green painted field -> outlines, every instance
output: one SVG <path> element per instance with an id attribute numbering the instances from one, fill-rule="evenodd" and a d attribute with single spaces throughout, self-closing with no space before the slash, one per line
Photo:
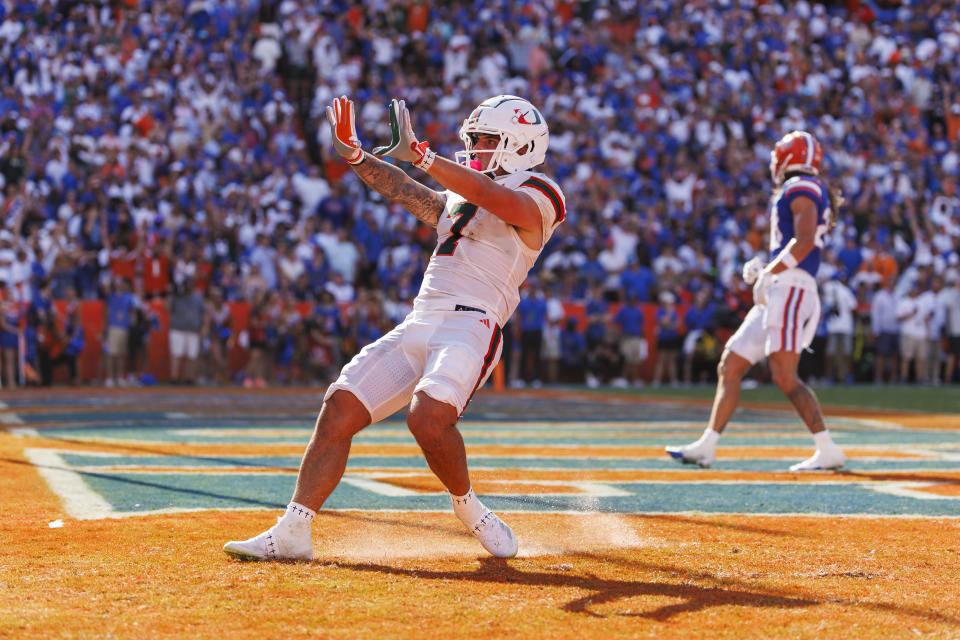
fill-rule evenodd
<path id="1" fill-rule="evenodd" d="M 895 386 L 852 385 L 827 387 L 819 386 L 814 389 L 823 406 L 876 410 L 911 411 L 930 413 L 947 413 L 960 414 L 960 386 L 928 387 L 907 385 Z M 601 392 L 663 398 L 685 398 L 708 401 L 714 397 L 714 386 L 674 388 L 669 387 L 617 390 L 605 388 Z M 779 389 L 771 385 L 763 385 L 753 389 L 745 389 L 740 400 L 745 403 L 777 403 L 786 401 Z"/>

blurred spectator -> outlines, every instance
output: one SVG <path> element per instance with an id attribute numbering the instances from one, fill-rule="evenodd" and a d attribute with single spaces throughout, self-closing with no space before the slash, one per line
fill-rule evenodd
<path id="1" fill-rule="evenodd" d="M 651 294 L 657 280 L 650 268 L 642 264 L 637 261 L 633 261 L 627 265 L 620 275 L 619 283 L 624 295 L 642 302 L 650 301 L 652 297 Z"/>
<path id="2" fill-rule="evenodd" d="M 233 321 L 230 307 L 223 298 L 223 294 L 219 288 L 213 287 L 207 291 L 207 305 L 205 316 L 207 327 L 204 332 L 209 341 L 210 362 L 209 377 L 214 384 L 226 384 L 229 380 L 229 365 L 228 358 L 233 336 Z"/>
<path id="3" fill-rule="evenodd" d="M 131 291 L 131 281 L 121 277 L 112 283 L 111 290 L 104 305 L 103 337 L 102 342 L 106 348 L 106 359 L 105 382 L 106 386 L 126 385 L 127 379 L 125 369 L 129 343 L 129 330 L 134 318 L 134 313 L 139 307 L 140 303 Z"/>
<path id="4" fill-rule="evenodd" d="M 294 364 L 302 359 L 297 359 L 298 351 L 303 348 L 301 331 L 302 319 L 299 312 L 294 305 L 294 300 L 292 294 L 285 294 L 281 299 L 279 313 L 277 320 L 277 332 L 274 363 L 275 367 L 275 377 L 279 383 L 289 385 L 294 381 Z"/>
<path id="5" fill-rule="evenodd" d="M 957 365 L 960 358 L 960 274 L 955 270 L 950 272 L 947 278 L 948 286 L 940 294 L 947 311 L 947 343 L 948 343 L 944 381 L 950 385 L 957 376 Z"/>
<path id="6" fill-rule="evenodd" d="M 648 358 L 648 346 L 646 340 L 643 336 L 644 318 L 639 302 L 636 298 L 627 297 L 612 319 L 617 332 L 620 350 L 623 359 L 620 377 L 614 379 L 612 383 L 615 387 L 639 386 L 643 383 L 639 376 L 639 367 Z"/>
<path id="7" fill-rule="evenodd" d="M 926 381 L 927 364 L 928 323 L 932 310 L 920 300 L 921 288 L 920 282 L 912 282 L 909 287 L 907 296 L 899 300 L 896 310 L 897 319 L 900 324 L 900 336 L 901 362 L 900 379 L 905 382 L 909 380 L 910 366 L 913 363 L 916 381 L 922 383 Z"/>
<path id="8" fill-rule="evenodd" d="M 520 355 L 521 371 L 515 385 L 519 387 L 528 385 L 537 387 L 541 385 L 540 375 L 543 339 L 543 335 L 547 322 L 547 303 L 536 283 L 528 281 L 529 285 L 521 291 L 521 298 L 515 313 L 520 329 Z"/>
<path id="9" fill-rule="evenodd" d="M 941 371 L 943 364 L 943 347 L 944 329 L 947 319 L 948 310 L 946 297 L 942 295 L 944 290 L 944 284 L 942 276 L 934 275 L 930 280 L 930 288 L 922 294 L 923 304 L 931 309 L 927 327 L 927 336 L 928 340 L 927 351 L 927 372 L 925 376 L 929 383 L 935 386 L 942 384 Z"/>
<path id="10" fill-rule="evenodd" d="M 848 229 L 845 235 L 845 245 L 836 254 L 839 261 L 843 266 L 845 277 L 852 278 L 859 270 L 863 262 L 863 255 L 854 229 Z"/>
<path id="11" fill-rule="evenodd" d="M 331 273 L 330 281 L 325 284 L 325 291 L 331 294 L 335 300 L 340 303 L 349 303 L 354 301 L 355 295 L 355 289 L 350 283 L 346 281 L 344 275 L 340 272 L 335 271 Z"/>
<path id="12" fill-rule="evenodd" d="M 684 360 L 683 375 L 684 384 L 690 385 L 694 379 L 695 364 L 699 364 L 697 381 L 702 383 L 704 374 L 714 369 L 719 360 L 720 350 L 720 343 L 713 334 L 716 327 L 716 306 L 710 299 L 711 292 L 707 287 L 703 287 L 696 292 L 693 304 L 689 307 L 684 315 L 684 324 L 686 331 L 683 341 L 683 356 Z"/>
<path id="13" fill-rule="evenodd" d="M 618 332 L 610 325 L 605 331 L 602 340 L 587 352 L 587 370 L 586 379 L 588 387 L 594 388 L 602 384 L 615 384 L 620 387 L 627 386 L 623 376 L 624 359 L 621 352 L 621 347 Z"/>
<path id="14" fill-rule="evenodd" d="M 52 309 L 43 315 L 41 322 L 41 330 L 38 334 L 38 360 L 41 382 L 45 387 L 53 384 L 55 367 L 63 364 L 67 368 L 69 384 L 79 385 L 77 359 L 84 346 L 83 330 L 80 320 L 80 313 L 75 291 L 71 287 L 67 294 L 67 303 L 62 317 Z"/>
<path id="15" fill-rule="evenodd" d="M 876 349 L 874 380 L 875 384 L 882 384 L 886 381 L 893 382 L 898 381 L 899 371 L 897 363 L 899 353 L 900 323 L 898 319 L 896 310 L 897 304 L 893 294 L 897 279 L 893 276 L 888 276 L 883 284 L 883 288 L 874 293 L 871 303 L 871 330 Z M 889 377 L 886 376 L 889 369 Z"/>
<path id="16" fill-rule="evenodd" d="M 318 306 L 307 318 L 304 324 L 304 334 L 305 342 L 304 359 L 301 369 L 302 381 L 307 384 L 323 384 L 331 382 L 336 376 L 339 370 L 338 343 L 335 330 L 340 322 L 324 311 L 323 306 Z"/>
<path id="17" fill-rule="evenodd" d="M 129 386 L 136 386 L 143 383 L 146 372 L 148 346 L 152 331 L 159 327 L 155 313 L 143 304 L 139 302 L 131 312 L 131 322 L 128 333 L 128 341 L 126 363 L 127 376 L 126 381 Z"/>
<path id="18" fill-rule="evenodd" d="M 565 311 L 559 295 L 559 283 L 550 287 L 551 294 L 546 301 L 546 323 L 543 330 L 542 359 L 547 384 L 555 384 L 558 380 L 558 369 L 561 357 L 561 329 L 565 315 Z"/>
<path id="19" fill-rule="evenodd" d="M 666 291 L 660 294 L 660 307 L 656 313 L 657 335 L 657 359 L 653 376 L 653 384 L 657 386 L 664 383 L 668 377 L 670 385 L 675 387 L 678 383 L 677 366 L 677 355 L 682 342 L 679 331 L 680 320 L 675 303 L 675 296 L 671 293 Z"/>
<path id="20" fill-rule="evenodd" d="M 3 362 L 2 370 L 3 374 L 2 385 L 8 388 L 15 388 L 18 384 L 19 330 L 21 311 L 21 304 L 16 298 L 14 291 L 7 285 L 6 281 L 0 280 L 0 352 Z"/>
<path id="21" fill-rule="evenodd" d="M 561 381 L 576 383 L 583 382 L 583 373 L 586 367 L 588 350 L 585 334 L 577 327 L 577 318 L 571 317 L 566 319 L 560 334 L 560 362 L 561 366 L 560 377 Z"/>
<path id="22" fill-rule="evenodd" d="M 828 335 L 826 347 L 827 365 L 827 379 L 845 384 L 853 383 L 851 371 L 854 335 L 854 315 L 857 305 L 856 297 L 839 275 L 823 285 L 823 311 L 827 318 L 826 327 Z"/>
<path id="23" fill-rule="evenodd" d="M 243 385 L 247 388 L 257 387 L 261 388 L 266 387 L 269 374 L 268 350 L 270 346 L 268 342 L 268 332 L 269 322 L 268 317 L 270 300 L 268 295 L 263 294 L 254 299 L 250 310 L 246 332 L 249 351 L 249 358 L 246 368 Z"/>
<path id="24" fill-rule="evenodd" d="M 203 330 L 206 326 L 207 305 L 201 293 L 197 291 L 194 279 L 187 277 L 168 301 L 169 323 L 170 366 L 171 366 L 170 378 L 173 383 L 193 384 L 196 378 L 197 370 L 196 366 L 200 351 Z"/>
<path id="25" fill-rule="evenodd" d="M 165 248 L 155 245 L 145 250 L 142 256 L 143 290 L 146 300 L 166 296 L 170 291 L 170 278 L 171 264 Z"/>
<path id="26" fill-rule="evenodd" d="M 608 324 L 610 320 L 608 305 L 604 298 L 604 289 L 602 284 L 597 284 L 589 291 L 585 306 L 586 325 L 585 336 L 587 351 L 588 370 L 585 379 L 588 386 L 592 388 L 599 386 L 600 382 L 596 369 L 603 368 L 598 364 L 607 360 L 600 355 L 600 351 L 605 349 L 605 339 L 608 332 Z M 604 379 L 608 382 L 613 376 Z M 619 368 L 617 368 L 615 375 L 619 374 Z"/>
<path id="27" fill-rule="evenodd" d="M 133 3 L 7 3 L 0 12 L 0 180 L 0 281 L 22 283 L 27 301 L 47 276 L 58 299 L 73 285 L 83 300 L 110 296 L 109 276 L 129 278 L 146 299 L 168 295 L 172 285 L 191 275 L 202 292 L 211 278 L 227 300 L 252 302 L 268 289 L 308 301 L 342 273 L 336 297 L 352 301 L 360 290 L 398 290 L 401 303 L 415 292 L 432 246 L 429 229 L 397 214 L 360 186 L 334 155 L 320 114 L 335 94 L 356 95 L 364 140 L 389 136 L 383 105 L 395 94 L 408 99 L 437 152 L 448 157 L 461 146 L 452 113 L 493 94 L 521 93 L 543 108 L 551 123 L 550 163 L 568 199 L 570 230 L 545 250 L 539 269 L 564 273 L 564 295 L 577 299 L 598 281 L 606 285 L 608 300 L 652 300 L 663 290 L 688 303 L 704 279 L 727 289 L 717 322 L 726 326 L 741 290 L 735 272 L 764 243 L 768 153 L 772 142 L 794 127 L 810 130 L 819 138 L 851 204 L 835 214 L 838 228 L 825 237 L 854 290 L 866 282 L 868 295 L 891 275 L 904 274 L 897 291 L 904 292 L 921 262 L 940 277 L 960 259 L 960 207 L 955 191 L 960 165 L 960 41 L 955 36 L 960 10 L 956 3 L 873 3 L 866 21 L 862 3 L 610 3 L 467 5 L 463 3 L 357 4 L 342 12 L 329 2 L 250 3 L 225 0 L 208 12 L 204 4 L 150 3 L 148 12 Z M 285 248 L 291 244 L 305 269 L 305 278 Z"/>

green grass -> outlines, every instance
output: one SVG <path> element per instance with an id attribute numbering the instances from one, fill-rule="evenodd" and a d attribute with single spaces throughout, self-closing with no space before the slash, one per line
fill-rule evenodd
<path id="1" fill-rule="evenodd" d="M 883 410 L 894 410 L 936 413 L 960 414 L 960 389 L 957 385 L 941 387 L 922 387 L 909 385 L 895 386 L 852 385 L 848 386 L 818 387 L 814 389 L 823 407 L 841 407 Z M 604 391 L 645 397 L 712 400 L 715 390 L 712 386 L 685 388 L 604 389 Z M 771 385 L 764 385 L 754 389 L 744 389 L 741 398 L 741 402 L 776 403 L 787 401 L 779 389 Z"/>

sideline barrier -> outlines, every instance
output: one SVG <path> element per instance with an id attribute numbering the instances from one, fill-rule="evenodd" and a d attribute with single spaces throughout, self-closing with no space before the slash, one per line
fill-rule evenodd
<path id="1" fill-rule="evenodd" d="M 103 354 L 103 302 L 98 300 L 80 302 L 80 316 L 85 338 L 85 344 L 78 361 L 78 371 L 82 382 L 102 379 L 101 363 Z M 169 381 L 170 371 L 169 336 L 169 318 L 163 300 L 154 300 L 146 304 L 156 316 L 159 328 L 151 331 L 147 342 L 145 371 L 161 382 Z M 228 303 L 232 311 L 233 333 L 229 346 L 228 359 L 231 375 L 245 366 L 249 356 L 247 349 L 238 345 L 237 336 L 246 329 L 251 305 L 246 302 Z M 640 368 L 641 376 L 648 381 L 652 375 L 656 360 L 656 332 L 655 319 L 658 306 L 653 303 L 640 303 L 644 316 L 644 335 L 648 343 L 649 357 Z M 583 331 L 586 326 L 585 304 L 576 302 L 570 302 L 563 305 L 567 318 L 576 318 L 578 330 Z M 297 307 L 302 316 L 308 314 L 313 305 L 301 302 Z M 61 315 L 65 310 L 65 302 L 58 301 L 54 304 Z M 610 315 L 615 314 L 620 305 L 610 304 Z M 686 307 L 678 304 L 682 330 L 682 318 Z M 503 381 L 494 377 L 495 388 L 502 388 Z M 56 380 L 63 380 L 63 372 L 58 369 Z M 349 312 L 350 304 L 341 308 L 344 314 Z"/>

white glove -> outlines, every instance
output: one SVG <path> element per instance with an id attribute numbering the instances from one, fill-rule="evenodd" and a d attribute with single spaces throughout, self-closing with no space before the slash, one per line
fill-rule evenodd
<path id="1" fill-rule="evenodd" d="M 389 117 L 392 139 L 388 145 L 376 147 L 372 152 L 378 156 L 390 156 L 402 161 L 411 162 L 417 167 L 425 171 L 432 165 L 437 155 L 429 147 L 429 142 L 418 140 L 412 128 L 410 115 L 404 100 L 392 99 L 389 108 Z"/>
<path id="2" fill-rule="evenodd" d="M 742 276 L 745 283 L 752 286 L 757 280 L 764 266 L 765 266 L 763 261 L 759 256 L 755 256 L 743 265 Z"/>
<path id="3" fill-rule="evenodd" d="M 774 275 L 770 271 L 763 269 L 760 273 L 755 282 L 753 288 L 753 292 L 754 304 L 760 306 L 766 306 L 768 292 L 773 280 Z"/>

